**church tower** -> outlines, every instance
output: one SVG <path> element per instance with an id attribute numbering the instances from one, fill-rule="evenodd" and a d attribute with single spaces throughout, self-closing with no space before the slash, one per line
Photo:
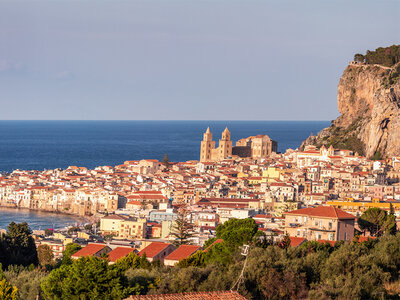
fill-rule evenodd
<path id="1" fill-rule="evenodd" d="M 203 141 L 201 141 L 201 145 L 200 162 L 203 162 L 212 161 L 212 151 L 215 147 L 215 141 L 212 140 L 212 134 L 210 131 L 209 126 L 206 131 L 203 135 Z"/>
<path id="2" fill-rule="evenodd" d="M 222 136 L 220 140 L 219 141 L 218 152 L 218 156 L 220 160 L 224 159 L 227 157 L 232 155 L 232 147 L 231 134 L 228 129 L 227 127 L 226 127 L 222 134 Z"/>

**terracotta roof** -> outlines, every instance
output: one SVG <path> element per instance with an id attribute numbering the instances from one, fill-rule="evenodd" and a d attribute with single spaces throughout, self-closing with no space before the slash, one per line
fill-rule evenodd
<path id="1" fill-rule="evenodd" d="M 160 242 L 152 242 L 152 243 L 140 251 L 138 255 L 141 256 L 146 253 L 146 257 L 151 258 L 152 258 L 165 249 L 172 244 Z"/>
<path id="2" fill-rule="evenodd" d="M 126 247 L 117 247 L 109 253 L 108 254 L 108 259 L 110 262 L 114 262 L 119 259 L 126 256 L 130 253 L 134 251 L 135 251 L 135 249 Z"/>
<path id="3" fill-rule="evenodd" d="M 296 247 L 302 244 L 308 240 L 306 238 L 298 237 L 290 237 L 290 246 L 292 247 Z"/>
<path id="4" fill-rule="evenodd" d="M 187 293 L 171 294 L 149 295 L 139 295 L 131 296 L 126 300 L 148 300 L 152 299 L 165 300 L 245 300 L 246 298 L 242 296 L 235 291 L 215 291 L 213 292 L 195 292 Z"/>
<path id="5" fill-rule="evenodd" d="M 205 252 L 209 252 L 207 251 L 211 248 L 216 244 L 223 242 L 223 241 L 222 239 L 218 239 L 216 240 L 203 251 Z"/>
<path id="6" fill-rule="evenodd" d="M 166 257 L 165 260 L 172 260 L 179 261 L 188 257 L 193 254 L 197 251 L 201 249 L 201 247 L 200 246 L 190 245 L 181 245 L 181 246 Z"/>
<path id="7" fill-rule="evenodd" d="M 361 236 L 358 238 L 358 242 L 364 242 L 370 240 L 376 239 L 376 237 L 370 236 L 366 237 L 368 236 Z"/>
<path id="8" fill-rule="evenodd" d="M 323 244 L 330 244 L 332 247 L 335 246 L 336 241 L 323 240 L 321 239 L 316 241 Z"/>
<path id="9" fill-rule="evenodd" d="M 88 244 L 87 246 L 78 251 L 74 254 L 73 253 L 72 257 L 81 257 L 90 256 L 94 255 L 107 246 L 103 244 Z"/>
<path id="10" fill-rule="evenodd" d="M 338 208 L 327 206 L 317 206 L 319 207 L 311 208 L 305 208 L 287 212 L 284 214 L 303 215 L 318 217 L 322 217 L 338 219 L 356 219 L 356 217 Z"/>

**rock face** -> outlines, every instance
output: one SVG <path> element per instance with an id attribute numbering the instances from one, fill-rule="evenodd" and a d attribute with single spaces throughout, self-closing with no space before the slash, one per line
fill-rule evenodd
<path id="1" fill-rule="evenodd" d="M 379 65 L 357 64 L 349 64 L 339 81 L 337 97 L 338 108 L 341 115 L 333 121 L 331 126 L 323 130 L 315 136 L 311 136 L 304 141 L 301 147 L 311 144 L 318 146 L 324 145 L 328 146 L 332 145 L 336 148 L 350 149 L 366 157 L 387 158 L 400 155 L 400 64 L 389 67 Z"/>

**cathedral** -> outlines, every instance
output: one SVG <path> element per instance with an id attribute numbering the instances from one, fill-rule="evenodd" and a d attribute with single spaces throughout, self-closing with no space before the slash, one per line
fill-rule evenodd
<path id="1" fill-rule="evenodd" d="M 203 140 L 201 141 L 200 160 L 202 162 L 207 162 L 220 161 L 226 158 L 231 157 L 234 155 L 241 157 L 250 157 L 254 159 L 268 158 L 273 152 L 277 153 L 277 142 L 271 139 L 266 135 L 251 136 L 247 138 L 239 140 L 236 144 L 236 146 L 232 146 L 231 135 L 227 127 L 223 132 L 217 148 L 215 146 L 215 142 L 212 138 L 212 134 L 208 126 L 206 131 L 203 135 Z"/>

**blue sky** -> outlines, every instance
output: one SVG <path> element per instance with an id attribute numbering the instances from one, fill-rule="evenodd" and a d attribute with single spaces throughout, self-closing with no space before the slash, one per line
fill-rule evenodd
<path id="1" fill-rule="evenodd" d="M 398 13 L 400 9 L 400 1 L 234 1 L 182 1 L 34 1 L 2 0 L 0 4 L 0 119 L 14 119 L 141 120 L 145 119 L 200 120 L 330 120 L 337 117 L 336 92 L 338 81 L 344 69 L 355 53 L 400 43 Z"/>

